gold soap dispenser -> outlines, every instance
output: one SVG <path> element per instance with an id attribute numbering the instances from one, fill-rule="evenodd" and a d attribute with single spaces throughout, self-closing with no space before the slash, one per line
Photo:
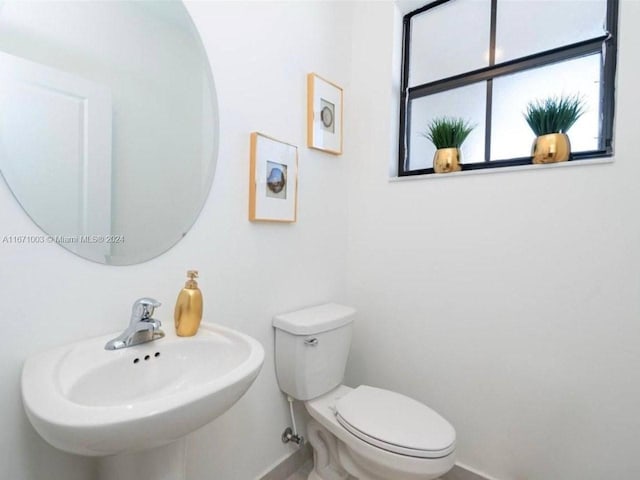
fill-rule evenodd
<path id="1" fill-rule="evenodd" d="M 202 294 L 195 279 L 198 278 L 198 271 L 194 270 L 188 270 L 187 275 L 188 279 L 185 284 L 184 288 L 179 293 L 176 304 L 174 314 L 175 326 L 177 335 L 185 337 L 195 335 L 197 332 L 202 319 L 203 309 L 203 301 Z"/>

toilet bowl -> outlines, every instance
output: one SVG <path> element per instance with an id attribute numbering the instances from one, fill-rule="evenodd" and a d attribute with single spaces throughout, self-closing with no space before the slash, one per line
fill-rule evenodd
<path id="1" fill-rule="evenodd" d="M 320 456 L 327 459 L 321 467 L 322 472 L 340 465 L 345 473 L 362 480 L 428 480 L 437 478 L 453 467 L 455 458 L 455 432 L 449 423 L 428 407 L 408 398 L 392 392 L 367 386 L 361 386 L 355 389 L 341 385 L 334 390 L 318 398 L 305 402 L 305 406 L 313 420 L 307 428 L 309 440 L 315 452 L 321 449 L 327 450 Z M 364 421 L 361 431 L 352 425 L 346 426 L 341 411 L 347 415 L 356 414 L 355 421 Z M 378 416 L 375 411 L 384 405 L 382 411 L 402 417 L 395 425 L 390 425 L 388 416 Z M 325 477 L 310 475 L 309 479 L 333 480 L 350 478 L 346 476 Z M 413 401 L 411 413 L 401 409 Z M 314 432 L 323 430 L 327 431 L 322 438 Z M 333 448 L 327 445 L 332 441 L 336 444 Z M 395 395 L 399 401 L 395 403 Z M 387 408 L 394 409 L 390 413 Z"/>
<path id="2" fill-rule="evenodd" d="M 314 452 L 314 467 L 308 480 L 429 480 L 438 478 L 454 466 L 456 431 L 444 418 L 422 403 L 396 392 L 364 385 L 353 389 L 341 384 L 350 346 L 354 309 L 336 304 L 327 304 L 276 316 L 273 323 L 276 330 L 276 372 L 280 388 L 291 397 L 305 402 L 305 406 L 312 418 L 307 427 L 307 436 Z"/>

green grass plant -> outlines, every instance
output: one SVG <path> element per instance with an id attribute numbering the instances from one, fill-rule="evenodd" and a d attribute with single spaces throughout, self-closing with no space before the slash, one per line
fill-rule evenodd
<path id="1" fill-rule="evenodd" d="M 585 112 L 586 105 L 582 96 L 578 94 L 568 96 L 564 95 L 549 97 L 529 102 L 523 115 L 536 136 L 557 133 L 566 133 Z"/>
<path id="2" fill-rule="evenodd" d="M 438 117 L 431 121 L 423 135 L 433 143 L 437 149 L 446 148 L 460 148 L 462 144 L 475 127 L 468 122 L 461 118 L 447 117 Z"/>

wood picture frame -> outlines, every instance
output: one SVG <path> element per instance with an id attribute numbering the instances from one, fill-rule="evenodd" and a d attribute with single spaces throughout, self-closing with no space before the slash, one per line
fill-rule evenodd
<path id="1" fill-rule="evenodd" d="M 293 223 L 297 221 L 298 174 L 298 147 L 257 132 L 252 132 L 250 140 L 249 217 L 249 221 Z"/>
<path id="2" fill-rule="evenodd" d="M 341 155 L 343 147 L 343 89 L 337 85 L 321 77 L 315 73 L 308 73 L 307 78 L 307 144 L 309 148 L 320 150 L 335 155 Z"/>

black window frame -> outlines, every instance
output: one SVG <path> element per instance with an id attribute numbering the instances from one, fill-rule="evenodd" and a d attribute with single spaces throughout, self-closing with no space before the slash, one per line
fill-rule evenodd
<path id="1" fill-rule="evenodd" d="M 462 171 L 528 165 L 532 164 L 531 156 L 501 160 L 490 161 L 493 79 L 499 77 L 516 73 L 601 52 L 604 59 L 600 74 L 600 101 L 599 144 L 597 150 L 572 153 L 570 161 L 614 156 L 613 135 L 615 107 L 615 77 L 616 73 L 619 0 L 606 0 L 606 11 L 605 34 L 588 40 L 570 44 L 500 63 L 495 63 L 496 31 L 498 0 L 491 0 L 491 16 L 489 54 L 489 66 L 412 87 L 408 87 L 410 66 L 409 62 L 411 43 L 411 18 L 441 5 L 456 0 L 436 0 L 406 14 L 403 18 L 403 40 L 400 103 L 398 176 L 426 175 L 435 173 L 433 168 L 409 169 L 409 149 L 411 101 L 418 98 L 483 81 L 487 83 L 486 99 L 485 142 L 484 162 L 462 164 Z"/>

